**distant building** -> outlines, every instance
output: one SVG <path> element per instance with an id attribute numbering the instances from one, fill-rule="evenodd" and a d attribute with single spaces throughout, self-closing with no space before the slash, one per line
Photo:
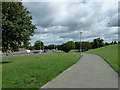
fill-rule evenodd
<path id="1" fill-rule="evenodd" d="M 30 50 L 23 48 L 19 48 L 19 50 L 18 48 L 19 52 L 29 53 L 30 51 Z"/>
<path id="2" fill-rule="evenodd" d="M 17 49 L 20 51 L 24 51 L 28 49 L 22 48 Z"/>

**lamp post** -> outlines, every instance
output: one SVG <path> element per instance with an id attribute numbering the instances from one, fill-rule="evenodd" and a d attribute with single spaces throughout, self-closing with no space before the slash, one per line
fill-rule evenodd
<path id="1" fill-rule="evenodd" d="M 40 39 L 40 53 L 41 53 L 41 39 Z M 40 37 L 41 38 L 41 37 Z"/>
<path id="2" fill-rule="evenodd" d="M 41 52 L 41 40 L 40 42 L 40 54 Z"/>
<path id="3" fill-rule="evenodd" d="M 80 32 L 80 55 L 82 51 L 81 49 L 82 47 L 81 37 L 82 35 L 82 32 Z"/>
<path id="4" fill-rule="evenodd" d="M 55 47 L 55 43 L 54 46 L 54 50 L 53 48 L 54 52 L 56 50 Z"/>
<path id="5" fill-rule="evenodd" d="M 109 30 L 109 44 L 110 42 L 110 28 Z M 108 23 L 108 28 L 110 25 L 110 23 Z"/>

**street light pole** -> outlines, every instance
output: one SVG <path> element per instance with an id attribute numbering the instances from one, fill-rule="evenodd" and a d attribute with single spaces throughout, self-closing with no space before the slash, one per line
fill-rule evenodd
<path id="1" fill-rule="evenodd" d="M 41 40 L 40 42 L 40 54 L 41 52 Z"/>
<path id="2" fill-rule="evenodd" d="M 41 52 L 41 38 L 40 40 L 40 54 Z"/>
<path id="3" fill-rule="evenodd" d="M 80 55 L 82 51 L 82 49 L 81 51 L 82 45 L 81 38 L 82 32 L 80 32 Z"/>
<path id="4" fill-rule="evenodd" d="M 109 44 L 110 42 L 110 28 L 109 30 Z M 108 23 L 108 28 L 110 25 L 110 23 Z"/>

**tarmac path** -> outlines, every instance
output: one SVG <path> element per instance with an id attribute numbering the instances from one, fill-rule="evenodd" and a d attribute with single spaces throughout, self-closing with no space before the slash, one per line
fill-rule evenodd
<path id="1" fill-rule="evenodd" d="M 100 57 L 96 55 L 88 54 L 83 54 L 83 57 L 75 64 L 69 68 L 59 75 L 54 79 L 43 86 L 42 88 L 118 88 L 118 76 L 116 72 L 114 72 L 112 68 Z"/>

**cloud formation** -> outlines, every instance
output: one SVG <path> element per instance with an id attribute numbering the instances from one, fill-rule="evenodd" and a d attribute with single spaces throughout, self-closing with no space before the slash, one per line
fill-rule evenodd
<path id="1" fill-rule="evenodd" d="M 118 28 L 117 30 L 118 24 L 118 2 L 109 2 L 111 3 L 105 2 L 88 2 L 88 1 L 84 3 L 82 2 L 40 2 L 24 2 L 23 5 L 31 11 L 31 15 L 33 16 L 33 22 L 37 27 L 38 28 L 34 31 L 36 32 L 35 34 L 31 39 L 32 45 L 37 40 L 41 40 L 46 44 L 61 44 L 67 41 L 71 40 L 75 41 L 79 41 L 80 34 L 79 33 L 80 31 L 84 32 L 82 34 L 82 40 L 85 41 L 91 41 L 95 38 L 99 37 L 104 39 L 105 41 L 109 41 L 109 34 L 111 38 L 111 42 L 113 40 L 117 40 L 118 32 L 117 34 Z"/>

